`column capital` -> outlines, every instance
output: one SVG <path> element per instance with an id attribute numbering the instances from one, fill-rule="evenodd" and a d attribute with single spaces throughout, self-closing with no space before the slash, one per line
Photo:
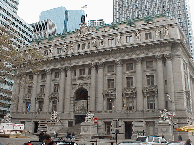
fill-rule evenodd
<path id="1" fill-rule="evenodd" d="M 115 60 L 115 62 L 117 66 L 122 66 L 123 64 L 122 60 L 118 59 L 119 60 Z"/>
<path id="2" fill-rule="evenodd" d="M 73 69 L 73 67 L 71 66 L 67 66 L 65 67 L 67 71 L 72 71 Z"/>
<path id="3" fill-rule="evenodd" d="M 65 67 L 60 67 L 59 69 L 61 72 L 65 70 Z"/>
<path id="4" fill-rule="evenodd" d="M 51 74 L 51 69 L 46 69 L 46 74 L 49 75 Z"/>
<path id="5" fill-rule="evenodd" d="M 155 58 L 158 60 L 162 60 L 163 56 L 163 54 L 157 54 L 159 55 L 155 55 Z"/>
<path id="6" fill-rule="evenodd" d="M 172 60 L 172 54 L 170 53 L 168 54 L 164 54 L 164 57 L 168 60 Z"/>
<path id="7" fill-rule="evenodd" d="M 142 57 L 139 57 L 135 58 L 135 59 L 137 63 L 141 63 L 142 59 Z"/>
<path id="8" fill-rule="evenodd" d="M 98 62 L 97 64 L 99 69 L 102 69 L 104 66 L 104 62 Z"/>
<path id="9" fill-rule="evenodd" d="M 88 64 L 90 65 L 90 68 L 95 68 L 96 64 L 96 62 L 92 62 Z"/>

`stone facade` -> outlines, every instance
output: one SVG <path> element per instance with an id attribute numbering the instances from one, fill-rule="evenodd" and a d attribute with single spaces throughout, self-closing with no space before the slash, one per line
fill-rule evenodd
<path id="1" fill-rule="evenodd" d="M 153 135 L 157 135 L 160 131 L 158 127 L 159 121 L 160 111 L 166 109 L 176 114 L 173 118 L 173 122 L 177 123 L 176 127 L 190 125 L 193 121 L 193 109 L 194 105 L 193 96 L 194 74 L 193 70 L 194 66 L 192 62 L 190 52 L 183 35 L 176 21 L 172 19 L 170 20 L 163 18 L 155 18 L 153 23 L 136 22 L 135 27 L 130 27 L 123 24 L 113 29 L 109 27 L 100 28 L 97 31 L 95 28 L 82 25 L 79 30 L 63 39 L 57 38 L 53 41 L 45 41 L 38 45 L 33 46 L 45 51 L 45 64 L 38 71 L 26 70 L 18 74 L 21 85 L 22 83 L 26 86 L 14 84 L 13 94 L 16 101 L 12 104 L 11 111 L 12 118 L 15 122 L 19 122 L 23 121 L 27 123 L 30 131 L 35 132 L 40 129 L 42 124 L 50 122 L 51 112 L 57 111 L 61 121 L 64 126 L 72 126 L 83 121 L 85 116 L 88 111 L 94 113 L 94 117 L 98 119 L 97 131 L 99 135 L 108 136 L 115 132 L 115 130 L 119 130 L 118 139 L 136 138 L 137 134 Z M 192 138 L 191 133 L 185 133 L 181 132 L 183 139 Z M 178 138 L 179 133 L 173 128 L 174 139 Z M 47 58 L 51 58 L 47 62 Z"/>

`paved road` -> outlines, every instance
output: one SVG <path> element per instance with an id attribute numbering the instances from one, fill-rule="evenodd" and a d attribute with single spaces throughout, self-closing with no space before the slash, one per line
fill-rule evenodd
<path id="1" fill-rule="evenodd" d="M 31 140 L 38 140 L 38 138 L 34 136 L 29 137 L 31 138 L 0 138 L 0 143 L 4 143 L 6 145 L 24 145 L 22 144 L 26 143 Z"/>

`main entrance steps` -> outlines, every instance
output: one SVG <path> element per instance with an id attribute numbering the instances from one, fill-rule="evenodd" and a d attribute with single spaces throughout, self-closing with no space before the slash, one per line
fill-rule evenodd
<path id="1" fill-rule="evenodd" d="M 58 137 L 66 137 L 67 132 L 72 134 L 74 131 L 75 137 L 76 139 L 80 137 L 81 129 L 81 123 L 76 124 L 75 126 L 71 127 L 65 127 L 67 128 L 63 127 L 61 130 L 57 131 L 58 135 Z"/>

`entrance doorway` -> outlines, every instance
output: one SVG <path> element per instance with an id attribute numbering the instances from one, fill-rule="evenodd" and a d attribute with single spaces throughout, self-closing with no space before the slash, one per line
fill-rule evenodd
<path id="1" fill-rule="evenodd" d="M 38 121 L 34 122 L 34 133 L 37 133 L 38 131 L 38 122 L 36 122 Z"/>
<path id="2" fill-rule="evenodd" d="M 74 113 L 75 115 L 75 124 L 81 123 L 85 121 L 85 117 L 88 111 L 88 91 L 84 88 L 82 87 L 78 89 L 75 93 Z"/>
<path id="3" fill-rule="evenodd" d="M 132 122 L 125 122 L 125 139 L 131 139 L 132 133 Z"/>

